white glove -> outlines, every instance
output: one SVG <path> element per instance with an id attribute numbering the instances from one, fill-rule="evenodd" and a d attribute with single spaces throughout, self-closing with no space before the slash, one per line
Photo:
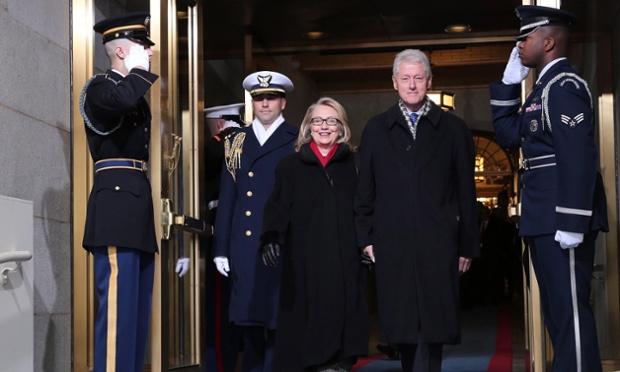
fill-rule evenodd
<path id="1" fill-rule="evenodd" d="M 175 272 L 179 275 L 177 276 L 182 277 L 188 272 L 189 268 L 190 259 L 188 258 L 179 258 L 176 265 Z"/>
<path id="2" fill-rule="evenodd" d="M 124 64 L 127 70 L 129 71 L 137 67 L 149 71 L 149 66 L 150 66 L 148 53 L 143 45 L 137 44 L 132 45 L 128 54 L 124 60 Z"/>
<path id="3" fill-rule="evenodd" d="M 519 84 L 526 78 L 529 73 L 530 69 L 524 66 L 523 65 L 518 55 L 518 48 L 519 47 L 515 46 L 511 53 L 503 74 L 502 82 L 507 85 Z"/>
<path id="4" fill-rule="evenodd" d="M 229 266 L 229 262 L 227 258 L 222 256 L 218 256 L 220 257 L 215 257 L 213 261 L 215 262 L 216 268 L 220 274 L 226 277 L 228 277 L 228 273 L 230 270 Z"/>
<path id="5" fill-rule="evenodd" d="M 583 242 L 584 233 L 570 232 L 558 230 L 555 235 L 555 241 L 559 242 L 561 247 L 564 249 L 568 249 L 576 247 Z"/>

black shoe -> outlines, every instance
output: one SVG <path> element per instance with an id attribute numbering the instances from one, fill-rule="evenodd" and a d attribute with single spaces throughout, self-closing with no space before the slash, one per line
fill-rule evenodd
<path id="1" fill-rule="evenodd" d="M 386 355 L 389 359 L 396 360 L 400 359 L 400 355 L 397 349 L 389 345 L 378 344 L 376 348 L 377 348 L 377 350 Z"/>

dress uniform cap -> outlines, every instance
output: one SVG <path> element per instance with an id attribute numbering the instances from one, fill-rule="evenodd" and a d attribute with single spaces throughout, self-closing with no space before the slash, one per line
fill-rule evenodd
<path id="1" fill-rule="evenodd" d="M 279 93 L 284 95 L 293 91 L 294 86 L 291 80 L 286 76 L 277 72 L 267 71 L 260 71 L 251 74 L 246 77 L 243 82 L 243 88 L 249 92 L 252 96 L 267 93 Z"/>
<path id="2" fill-rule="evenodd" d="M 239 116 L 241 108 L 246 105 L 243 103 L 236 103 L 234 104 L 224 105 L 220 106 L 216 106 L 204 109 L 206 119 L 207 118 L 221 118 L 225 116 Z"/>
<path id="3" fill-rule="evenodd" d="M 522 40 L 535 31 L 540 27 L 556 25 L 569 27 L 577 21 L 576 15 L 564 10 L 548 7 L 528 5 L 517 6 L 515 11 L 520 20 L 521 20 L 520 33 L 517 38 L 518 41 Z"/>
<path id="4" fill-rule="evenodd" d="M 135 12 L 116 17 L 112 17 L 101 21 L 94 25 L 94 30 L 103 35 L 103 43 L 105 43 L 115 39 L 124 38 L 141 43 L 145 43 L 151 46 L 156 45 L 149 37 L 148 27 L 150 16 L 147 12 Z"/>

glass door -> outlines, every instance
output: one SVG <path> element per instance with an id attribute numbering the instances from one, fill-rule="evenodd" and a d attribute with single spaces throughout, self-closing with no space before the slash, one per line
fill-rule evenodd
<path id="1" fill-rule="evenodd" d="M 195 217 L 200 215 L 199 188 L 199 166 L 201 129 L 203 125 L 202 93 L 198 83 L 202 74 L 199 65 L 199 6 L 195 1 L 173 0 L 168 3 L 167 35 L 161 43 L 167 47 L 167 52 L 162 52 L 162 81 L 166 81 L 166 88 L 162 89 L 160 138 L 162 234 L 161 257 L 162 262 L 160 294 L 162 344 L 162 365 L 165 369 L 196 369 L 201 364 L 200 347 L 200 292 L 199 249 L 201 237 L 211 233 L 211 228 Z M 181 278 L 174 272 L 179 258 L 189 258 L 190 270 Z"/>

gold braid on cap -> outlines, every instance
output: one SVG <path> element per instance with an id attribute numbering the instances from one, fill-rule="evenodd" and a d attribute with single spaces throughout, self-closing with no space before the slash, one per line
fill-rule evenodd
<path id="1" fill-rule="evenodd" d="M 236 134 L 231 144 L 231 136 L 227 136 L 225 140 L 225 157 L 226 167 L 229 172 L 234 180 L 236 181 L 236 170 L 241 168 L 241 161 L 242 147 L 245 139 L 246 133 L 242 132 Z"/>

